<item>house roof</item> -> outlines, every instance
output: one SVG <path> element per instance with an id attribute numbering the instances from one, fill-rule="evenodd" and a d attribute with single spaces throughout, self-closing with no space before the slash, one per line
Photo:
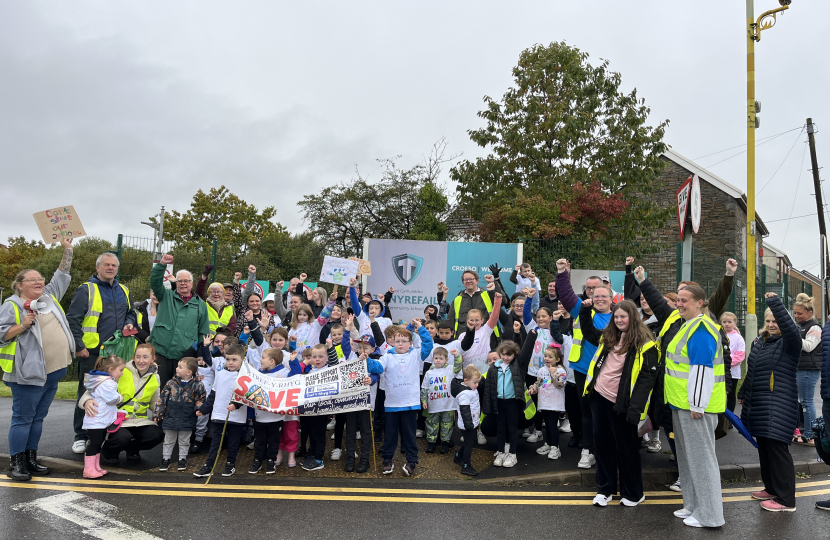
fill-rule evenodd
<path id="1" fill-rule="evenodd" d="M 686 157 L 669 148 L 662 154 L 665 158 L 688 170 L 703 180 L 724 192 L 734 198 L 745 212 L 747 211 L 747 203 L 746 196 L 740 189 Z M 756 221 L 758 229 L 762 236 L 768 236 L 769 232 L 756 209 Z"/>
<path id="2" fill-rule="evenodd" d="M 814 285 L 820 287 L 821 283 L 819 278 L 806 271 L 800 271 L 792 267 L 790 269 L 790 274 L 795 274 L 804 280 L 810 282 Z"/>
<path id="3" fill-rule="evenodd" d="M 785 262 L 788 266 L 793 266 L 787 254 L 783 250 L 779 248 L 774 246 L 765 240 L 762 247 L 767 248 L 776 253 L 778 258 L 783 258 Z"/>

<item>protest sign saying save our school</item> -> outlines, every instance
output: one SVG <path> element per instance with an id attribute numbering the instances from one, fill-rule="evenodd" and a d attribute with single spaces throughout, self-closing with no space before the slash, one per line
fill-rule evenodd
<path id="1" fill-rule="evenodd" d="M 232 397 L 233 401 L 261 410 L 286 415 L 328 415 L 370 408 L 370 387 L 364 385 L 363 380 L 368 374 L 365 361 L 357 359 L 326 368 L 309 375 L 286 378 L 276 378 L 267 376 L 257 371 L 249 363 L 244 363 L 238 376 Z"/>

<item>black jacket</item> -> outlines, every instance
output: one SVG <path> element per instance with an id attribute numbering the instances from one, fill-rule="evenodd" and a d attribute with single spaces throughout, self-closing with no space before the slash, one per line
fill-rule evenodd
<path id="1" fill-rule="evenodd" d="M 137 320 L 140 313 L 141 323 L 137 325 L 138 332 L 135 337 L 141 343 L 146 343 L 151 331 L 149 324 L 149 306 L 150 300 L 146 300 L 142 302 L 134 304 L 134 309 L 137 315 Z"/>
<path id="2" fill-rule="evenodd" d="M 197 418 L 196 413 L 197 407 L 202 405 L 207 399 L 205 389 L 197 374 L 187 384 L 183 384 L 179 376 L 174 376 L 165 386 L 161 392 L 155 410 L 155 420 L 162 425 L 164 430 L 175 431 L 191 431 L 196 429 Z"/>
<path id="3" fill-rule="evenodd" d="M 802 349 L 798 365 L 798 370 L 817 370 L 821 369 L 822 361 L 822 343 L 820 343 L 813 351 L 807 352 Z M 806 337 L 807 332 L 814 326 L 820 326 L 816 319 L 812 318 L 807 321 L 797 324 L 800 331 L 800 335 L 802 340 Z"/>
<path id="4" fill-rule="evenodd" d="M 660 370 L 660 355 L 657 347 L 653 347 L 643 353 L 643 361 L 633 391 L 629 391 L 631 384 L 635 359 L 638 351 L 633 345 L 626 353 L 625 361 L 613 410 L 619 414 L 625 414 L 628 422 L 637 425 L 649 402 L 649 398 L 656 384 Z M 603 333 L 594 326 L 592 318 L 588 312 L 588 316 L 580 318 L 584 339 L 590 343 L 598 345 Z M 602 352 L 598 359 L 593 378 L 587 387 L 588 393 L 593 392 L 597 380 L 605 365 L 605 361 L 610 351 L 604 347 Z"/>
<path id="5" fill-rule="evenodd" d="M 791 318 L 780 298 L 772 297 L 767 299 L 767 305 L 771 310 L 780 330 L 780 335 L 762 335 L 753 342 L 749 356 L 746 378 L 737 397 L 743 400 L 741 420 L 753 436 L 767 438 L 790 444 L 797 424 L 799 408 L 796 372 L 802 346 L 799 329 Z"/>
<path id="6" fill-rule="evenodd" d="M 508 369 L 511 374 L 514 390 L 515 399 L 521 403 L 523 408 L 525 401 L 525 377 L 538 334 L 535 329 L 529 333 L 520 354 L 508 365 Z M 485 415 L 498 413 L 498 372 L 500 368 L 493 364 L 488 368 L 486 380 L 484 381 L 481 401 L 482 411 Z"/>

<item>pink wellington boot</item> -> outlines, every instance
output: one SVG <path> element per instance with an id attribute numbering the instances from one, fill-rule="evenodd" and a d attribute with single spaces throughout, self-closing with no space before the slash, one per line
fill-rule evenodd
<path id="1" fill-rule="evenodd" d="M 102 476 L 107 474 L 109 472 L 108 471 L 101 468 L 100 464 L 100 460 L 101 454 L 100 454 L 95 457 L 94 464 L 95 469 L 99 472 Z"/>
<path id="2" fill-rule="evenodd" d="M 98 471 L 100 470 L 96 467 L 100 454 L 92 456 L 84 456 L 84 466 L 83 477 L 92 479 L 94 478 L 98 478 L 104 475 L 105 473 Z"/>

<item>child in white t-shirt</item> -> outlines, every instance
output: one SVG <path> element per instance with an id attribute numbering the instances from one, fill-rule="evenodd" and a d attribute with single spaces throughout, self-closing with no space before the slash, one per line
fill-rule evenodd
<path id="1" fill-rule="evenodd" d="M 476 429 L 480 425 L 481 408 L 477 389 L 482 375 L 475 366 L 469 365 L 463 371 L 463 390 L 456 396 L 457 402 L 458 421 L 457 425 L 464 435 L 464 445 L 462 451 L 456 454 L 455 462 L 461 466 L 461 474 L 477 477 L 478 473 L 473 467 L 471 463 L 472 448 Z"/>
<path id="2" fill-rule="evenodd" d="M 427 442 L 426 453 L 434 453 L 437 441 L 440 435 L 441 441 L 440 453 L 447 454 L 452 435 L 454 414 L 456 407 L 456 401 L 450 393 L 450 385 L 455 373 L 461 372 L 462 359 L 457 350 L 453 349 L 448 353 L 446 348 L 439 346 L 432 349 L 432 365 L 424 375 L 421 386 L 421 399 L 422 409 L 427 410 L 429 414 L 426 418 L 425 427 Z M 454 360 L 452 364 L 447 363 L 449 354 Z"/>
<path id="3" fill-rule="evenodd" d="M 562 456 L 559 447 L 559 432 L 558 425 L 559 415 L 565 411 L 565 387 L 567 380 L 567 373 L 564 367 L 564 356 L 560 345 L 554 343 L 546 348 L 544 353 L 545 365 L 537 371 L 537 381 L 529 389 L 530 393 L 538 394 L 537 414 L 543 414 L 545 418 L 546 429 L 545 444 L 537 449 L 537 454 L 543 455 L 547 454 L 549 459 L 557 459 Z"/>

